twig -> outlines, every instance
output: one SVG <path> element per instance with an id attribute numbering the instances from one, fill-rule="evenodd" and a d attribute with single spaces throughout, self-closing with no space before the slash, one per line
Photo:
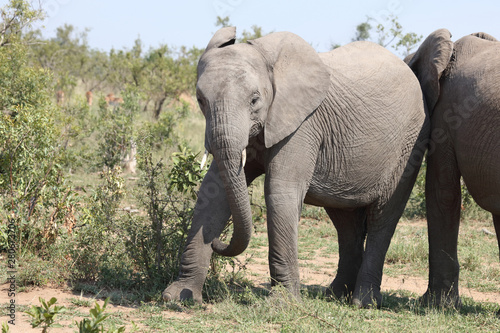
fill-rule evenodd
<path id="1" fill-rule="evenodd" d="M 293 303 L 288 300 L 286 302 L 290 305 L 294 306 L 296 308 L 301 312 L 306 315 L 306 318 L 308 316 L 318 320 L 324 324 L 330 327 L 339 332 L 342 332 L 342 330 L 335 325 L 320 317 L 319 316 L 308 311 L 303 309 L 298 305 Z"/>

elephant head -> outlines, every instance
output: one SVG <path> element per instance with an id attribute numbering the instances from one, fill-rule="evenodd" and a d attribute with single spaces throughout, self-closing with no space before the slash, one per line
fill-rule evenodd
<path id="1" fill-rule="evenodd" d="M 201 109 L 206 119 L 205 146 L 208 152 L 212 154 L 220 172 L 233 218 L 234 230 L 230 244 L 224 244 L 216 238 L 212 244 L 213 250 L 221 255 L 234 256 L 243 252 L 249 243 L 252 227 L 252 219 L 245 175 L 243 168 L 248 144 L 250 138 L 263 134 L 266 149 L 271 147 L 293 133 L 301 124 L 325 99 L 330 83 L 330 76 L 328 70 L 314 49 L 300 37 L 291 33 L 274 33 L 247 43 L 235 43 L 236 31 L 233 26 L 218 30 L 209 43 L 198 64 L 197 97 Z"/>

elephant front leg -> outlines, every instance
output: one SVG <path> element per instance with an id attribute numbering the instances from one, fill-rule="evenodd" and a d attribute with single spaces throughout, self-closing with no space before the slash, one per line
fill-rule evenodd
<path id="1" fill-rule="evenodd" d="M 300 298 L 300 285 L 298 255 L 298 223 L 300 215 L 301 205 L 301 201 L 295 193 L 281 193 L 277 191 L 266 196 L 268 232 L 269 244 L 269 263 L 272 286 L 283 285 L 295 298 Z"/>
<path id="2" fill-rule="evenodd" d="M 426 197 L 429 245 L 429 282 L 428 289 L 423 298 L 425 302 L 438 305 L 460 306 L 459 289 L 459 265 L 457 251 L 457 246 L 459 227 L 461 200 L 460 173 L 451 147 L 438 146 L 436 151 L 429 155 L 426 178 Z"/>
<path id="3" fill-rule="evenodd" d="M 335 279 L 330 285 L 326 292 L 327 296 L 334 295 L 337 299 L 350 298 L 354 291 L 357 278 L 362 262 L 364 247 L 364 242 L 366 235 L 366 214 L 364 208 L 351 211 L 347 211 L 329 208 L 325 208 L 327 212 L 338 232 L 339 252 L 339 261 L 337 273 Z"/>
<path id="4" fill-rule="evenodd" d="M 193 299 L 197 302 L 202 303 L 202 289 L 208 270 L 212 253 L 211 242 L 220 235 L 226 223 L 230 216 L 230 210 L 222 183 L 218 175 L 218 171 L 216 163 L 212 163 L 209 171 L 203 181 L 199 192 L 192 223 L 188 236 L 184 251 L 182 255 L 178 279 L 165 289 L 162 295 L 166 301 L 175 300 L 175 301 Z"/>

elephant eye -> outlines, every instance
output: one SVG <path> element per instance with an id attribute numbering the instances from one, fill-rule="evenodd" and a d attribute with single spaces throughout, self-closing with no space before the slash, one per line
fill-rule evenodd
<path id="1" fill-rule="evenodd" d="M 255 106 L 259 100 L 260 99 L 259 96 L 254 96 L 251 101 L 251 106 Z"/>
<path id="2" fill-rule="evenodd" d="M 204 103 L 204 99 L 202 97 L 198 96 L 197 97 L 197 101 L 201 109 L 202 107 L 203 109 Z"/>

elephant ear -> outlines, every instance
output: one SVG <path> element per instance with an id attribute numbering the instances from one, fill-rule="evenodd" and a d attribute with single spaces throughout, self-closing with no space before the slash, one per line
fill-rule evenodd
<path id="1" fill-rule="evenodd" d="M 440 88 L 439 81 L 443 72 L 447 68 L 453 53 L 453 43 L 451 40 L 451 33 L 445 29 L 441 29 L 434 32 L 427 37 L 415 54 L 408 56 L 405 61 L 415 73 L 420 83 L 427 105 L 429 112 L 433 110 L 438 100 L 440 92 Z"/>
<path id="2" fill-rule="evenodd" d="M 223 47 L 235 44 L 236 38 L 236 27 L 225 27 L 218 30 L 213 36 L 209 42 L 204 52 L 200 58 L 197 69 L 198 73 L 198 77 L 203 70 L 205 63 L 204 58 L 209 51 L 218 48 L 223 48 Z"/>
<path id="3" fill-rule="evenodd" d="M 474 33 L 470 35 L 473 36 L 486 40 L 491 41 L 499 41 L 496 38 L 489 34 L 482 32 L 477 32 L 479 33 Z"/>
<path id="4" fill-rule="evenodd" d="M 208 44 L 205 51 L 206 52 L 214 48 L 219 48 L 234 44 L 236 40 L 236 28 L 234 27 L 226 27 L 219 29 L 214 35 Z"/>
<path id="5" fill-rule="evenodd" d="M 330 75 L 328 69 L 314 49 L 305 41 L 295 34 L 287 32 L 278 32 L 247 42 L 259 50 L 264 57 L 270 71 L 274 90 L 274 98 L 269 110 L 264 128 L 265 146 L 269 148 L 282 140 L 297 130 L 302 123 L 310 114 L 316 110 L 326 97 L 330 83 Z"/>

